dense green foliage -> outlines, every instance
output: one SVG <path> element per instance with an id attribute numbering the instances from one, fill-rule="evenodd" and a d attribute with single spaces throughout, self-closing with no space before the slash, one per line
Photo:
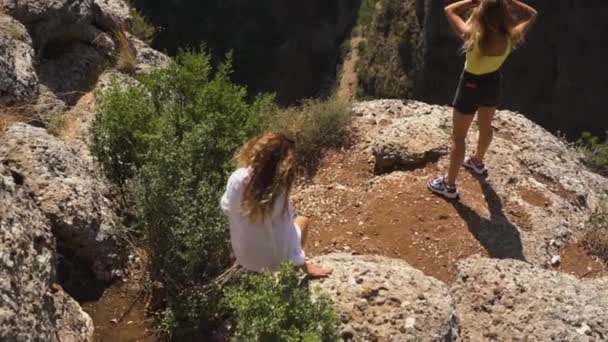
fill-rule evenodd
<path id="1" fill-rule="evenodd" d="M 587 132 L 584 132 L 579 142 L 584 148 L 586 153 L 586 157 L 585 161 L 587 165 L 595 171 L 605 176 L 608 176 L 608 131 L 606 135 L 606 139 L 602 142 L 599 138 L 594 136 Z"/>
<path id="2" fill-rule="evenodd" d="M 136 8 L 135 0 L 129 0 L 130 12 L 132 19 L 132 25 L 130 30 L 133 35 L 141 40 L 147 44 L 152 44 L 156 33 L 156 29 Z"/>
<path id="3" fill-rule="evenodd" d="M 203 335 L 213 329 L 230 315 L 230 307 L 222 300 L 223 292 L 215 281 L 230 265 L 229 229 L 219 206 L 219 200 L 232 167 L 231 161 L 235 151 L 247 139 L 267 129 L 286 133 L 295 139 L 299 153 L 306 158 L 318 158 L 323 149 L 343 144 L 350 119 L 349 106 L 332 100 L 327 102 L 308 101 L 300 108 L 279 109 L 273 106 L 271 96 L 260 97 L 251 103 L 246 100 L 246 90 L 230 81 L 230 59 L 215 70 L 211 65 L 209 55 L 204 53 L 181 52 L 175 61 L 164 69 L 154 71 L 130 85 L 115 85 L 103 94 L 98 94 L 98 112 L 92 124 L 92 150 L 108 177 L 123 187 L 128 184 L 134 188 L 138 222 L 144 229 L 151 260 L 151 277 L 162 285 L 157 295 L 165 304 L 159 315 L 159 328 L 177 340 Z M 278 285 L 268 286 L 271 275 L 249 278 L 238 291 L 233 291 L 230 304 L 237 312 L 240 336 L 284 336 L 286 341 L 325 341 L 332 338 L 334 320 L 329 305 L 324 300 L 314 304 L 310 302 L 305 291 L 298 289 L 296 272 L 283 270 Z M 272 326 L 250 330 L 253 311 L 247 311 L 246 300 L 252 300 L 250 310 L 265 306 L 272 314 Z M 279 299 L 283 306 L 273 309 Z"/>
<path id="4" fill-rule="evenodd" d="M 99 112 L 93 124 L 93 150 L 108 177 L 121 184 L 135 177 L 136 199 L 139 219 L 146 228 L 154 279 L 163 282 L 167 301 L 164 324 L 167 330 L 184 334 L 196 334 L 212 325 L 223 316 L 217 291 L 211 291 L 206 285 L 227 268 L 230 264 L 227 225 L 218 203 L 231 168 L 230 161 L 235 151 L 246 139 L 259 132 L 259 118 L 271 102 L 271 97 L 262 97 L 250 104 L 245 100 L 246 90 L 230 82 L 230 60 L 213 72 L 207 54 L 180 53 L 173 65 L 140 78 L 139 84 L 123 87 L 115 86 L 99 99 Z"/>
<path id="5" fill-rule="evenodd" d="M 308 342 L 333 341 L 337 340 L 338 319 L 330 301 L 322 296 L 313 302 L 306 288 L 300 286 L 298 274 L 292 265 L 285 264 L 276 276 L 268 273 L 247 276 L 242 285 L 228 290 L 227 299 L 229 306 L 234 309 L 237 324 L 234 341 L 257 341 Z"/>

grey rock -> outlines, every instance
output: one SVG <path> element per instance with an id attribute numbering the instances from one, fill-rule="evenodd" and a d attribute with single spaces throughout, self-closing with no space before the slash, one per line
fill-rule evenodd
<path id="1" fill-rule="evenodd" d="M 592 280 L 581 280 L 571 275 L 545 269 L 515 260 L 502 260 L 475 257 L 459 262 L 457 279 L 451 290 L 462 323 L 464 340 L 477 341 L 492 339 L 500 341 L 517 340 L 588 341 L 587 335 L 602 341 L 608 334 L 608 326 L 605 319 L 608 313 L 608 278 Z"/>
<path id="2" fill-rule="evenodd" d="M 91 341 L 93 329 L 90 317 L 82 311 L 76 302 L 60 290 L 53 294 L 51 288 L 56 277 L 55 268 L 57 257 L 55 250 L 55 240 L 51 232 L 50 223 L 32 198 L 26 185 L 23 173 L 18 169 L 0 165 L 0 341 Z"/>
<path id="3" fill-rule="evenodd" d="M 436 162 L 441 157 L 447 154 L 449 150 L 450 136 L 443 128 L 447 128 L 447 117 L 435 115 L 417 115 L 394 120 L 392 124 L 383 131 L 385 132 L 377 137 L 372 147 L 372 151 L 375 159 L 375 167 L 377 174 L 398 169 L 411 169 L 423 167 L 432 162 Z"/>
<path id="4" fill-rule="evenodd" d="M 34 52 L 31 39 L 26 29 L 22 24 L 8 16 L 4 15 L 0 13 L 0 106 L 22 104 L 36 95 L 38 90 L 38 78 L 35 72 L 33 63 L 34 57 Z"/>
<path id="5" fill-rule="evenodd" d="M 50 135 L 43 129 L 24 124 L 14 124 L 0 139 L 0 158 L 4 163 L 22 170 L 23 181 L 40 209 L 51 222 L 55 236 L 76 252 L 83 260 L 91 262 L 93 270 L 98 278 L 108 280 L 120 275 L 124 262 L 124 247 L 118 242 L 115 232 L 117 226 L 113 203 L 110 199 L 110 187 L 99 175 L 95 165 L 81 158 L 61 140 Z"/>
<path id="6" fill-rule="evenodd" d="M 377 256 L 354 256 L 347 254 L 331 254 L 317 257 L 312 261 L 334 269 L 334 273 L 328 278 L 315 281 L 311 284 L 313 289 L 318 286 L 322 294 L 327 292 L 335 304 L 338 311 L 352 317 L 348 324 L 344 324 L 341 331 L 354 334 L 352 341 L 404 341 L 409 333 L 422 341 L 458 341 L 460 328 L 454 305 L 445 284 L 416 270 L 404 261 Z M 358 283 L 356 278 L 364 278 L 364 282 Z M 390 281 L 385 278 L 387 273 L 391 274 Z M 420 294 L 424 294 L 424 300 L 419 299 Z M 382 301 L 376 301 L 380 297 L 386 298 Z M 350 328 L 357 332 L 352 332 Z"/>

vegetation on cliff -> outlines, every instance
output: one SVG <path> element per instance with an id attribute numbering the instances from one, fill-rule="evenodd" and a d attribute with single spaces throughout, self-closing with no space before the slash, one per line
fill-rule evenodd
<path id="1" fill-rule="evenodd" d="M 337 145 L 344 139 L 350 115 L 346 105 L 335 102 L 307 102 L 302 109 L 278 109 L 272 103 L 272 96 L 263 95 L 248 103 L 245 88 L 230 82 L 231 64 L 230 57 L 214 71 L 207 53 L 182 52 L 167 68 L 157 70 L 140 78 L 138 83 L 130 86 L 116 85 L 99 97 L 98 113 L 92 125 L 93 139 L 92 150 L 109 178 L 123 187 L 134 190 L 139 223 L 144 229 L 150 256 L 152 279 L 164 284 L 158 294 L 166 303 L 160 325 L 173 337 L 196 335 L 211 330 L 230 315 L 230 310 L 222 301 L 222 290 L 213 282 L 232 264 L 227 223 L 218 203 L 232 166 L 231 162 L 234 152 L 247 138 L 269 129 L 286 133 L 296 140 L 301 154 L 307 161 L 317 158 L 323 149 Z M 313 307 L 302 301 L 303 296 L 293 288 L 299 301 L 285 308 L 299 312 Z M 253 285 L 268 281 L 264 276 L 258 281 L 251 280 Z M 262 301 L 257 305 L 272 305 L 271 301 Z M 293 279 L 293 274 L 285 274 L 286 279 Z M 257 290 L 250 286 L 248 292 Z"/>

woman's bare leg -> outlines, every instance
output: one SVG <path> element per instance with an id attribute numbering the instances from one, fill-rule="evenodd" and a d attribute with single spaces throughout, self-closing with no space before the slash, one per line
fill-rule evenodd
<path id="1" fill-rule="evenodd" d="M 303 249 L 307 241 L 308 233 L 309 218 L 302 216 L 297 216 L 294 221 L 300 228 L 301 230 L 301 243 Z"/>
<path id="2" fill-rule="evenodd" d="M 446 181 L 449 186 L 455 186 L 459 171 L 464 161 L 466 150 L 466 137 L 474 116 L 469 114 L 464 114 L 455 109 L 454 108 L 453 117 L 452 147 L 450 157 L 450 164 Z"/>
<path id="3" fill-rule="evenodd" d="M 496 111 L 496 107 L 480 107 L 478 113 L 478 119 L 479 135 L 476 153 L 474 157 L 473 156 L 473 161 L 477 163 L 481 163 L 484 159 L 486 153 L 489 148 L 493 139 L 493 133 L 492 122 Z"/>

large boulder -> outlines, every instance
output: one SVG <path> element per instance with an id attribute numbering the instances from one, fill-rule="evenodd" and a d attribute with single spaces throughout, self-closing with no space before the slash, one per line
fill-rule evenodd
<path id="1" fill-rule="evenodd" d="M 14 124 L 0 139 L 0 158 L 5 164 L 14 166 L 22 170 L 23 185 L 30 191 L 37 205 L 50 221 L 56 238 L 80 257 L 93 264 L 93 270 L 98 278 L 106 280 L 119 276 L 123 265 L 124 251 L 116 235 L 117 223 L 109 186 L 100 176 L 94 164 L 80 157 L 62 141 L 50 135 L 43 129 L 24 124 Z"/>
<path id="2" fill-rule="evenodd" d="M 502 260 L 473 257 L 460 262 L 456 281 L 451 290 L 462 322 L 463 338 L 470 341 L 540 340 L 563 341 L 596 341 L 605 340 L 608 336 L 608 278 L 584 281 L 573 276 L 553 271 L 547 271 L 523 262 L 512 260 Z"/>
<path id="3" fill-rule="evenodd" d="M 608 180 L 588 170 L 581 161 L 582 155 L 558 138 L 518 113 L 499 110 L 494 121 L 495 137 L 486 159 L 491 175 L 481 183 L 484 197 L 489 204 L 489 219 L 476 219 L 473 223 L 477 238 L 488 246 L 492 246 L 491 256 L 526 259 L 537 264 L 546 264 L 549 258 L 559 252 L 554 247 L 573 235 L 582 234 L 585 230 L 585 224 L 596 209 L 608 190 Z M 354 106 L 356 125 L 370 143 L 377 170 L 407 170 L 413 167 L 421 167 L 436 162 L 438 158 L 447 153 L 450 145 L 451 119 L 452 108 L 430 105 L 415 101 L 400 101 L 399 106 L 393 101 L 360 102 Z M 473 125 L 467 143 L 473 150 L 477 139 L 477 126 Z M 460 214 L 470 220 L 474 218 L 465 206 L 457 205 Z M 443 170 L 447 169 L 448 158 L 439 158 L 439 167 Z M 519 210 L 509 213 L 503 208 L 508 205 Z M 374 122 L 383 121 L 383 125 L 369 125 L 370 120 Z M 519 223 L 512 219 L 515 214 L 522 218 Z M 496 234 L 497 228 L 506 234 Z M 507 233 L 513 238 L 506 239 Z"/>
<path id="4" fill-rule="evenodd" d="M 50 223 L 37 206 L 25 184 L 25 176 L 17 169 L 6 167 L 0 163 L 0 341 L 91 341 L 93 332 L 92 321 L 88 315 L 82 311 L 77 303 L 58 288 L 53 290 L 52 286 L 56 276 L 55 269 L 56 265 L 55 240 L 51 232 Z"/>
<path id="5" fill-rule="evenodd" d="M 34 53 L 31 39 L 26 29 L 22 24 L 8 16 L 4 15 L 0 13 L 0 106 L 22 103 L 30 99 L 35 96 L 38 90 L 38 78 L 33 67 Z"/>
<path id="6" fill-rule="evenodd" d="M 358 341 L 459 341 L 460 326 L 453 302 L 446 285 L 414 268 L 403 261 L 376 256 L 354 256 L 346 254 L 331 254 L 314 258 L 314 261 L 334 269 L 332 277 L 316 281 L 312 284 L 313 288 L 318 285 L 322 293 L 329 294 L 339 311 L 342 324 L 340 335 L 343 340 Z"/>

